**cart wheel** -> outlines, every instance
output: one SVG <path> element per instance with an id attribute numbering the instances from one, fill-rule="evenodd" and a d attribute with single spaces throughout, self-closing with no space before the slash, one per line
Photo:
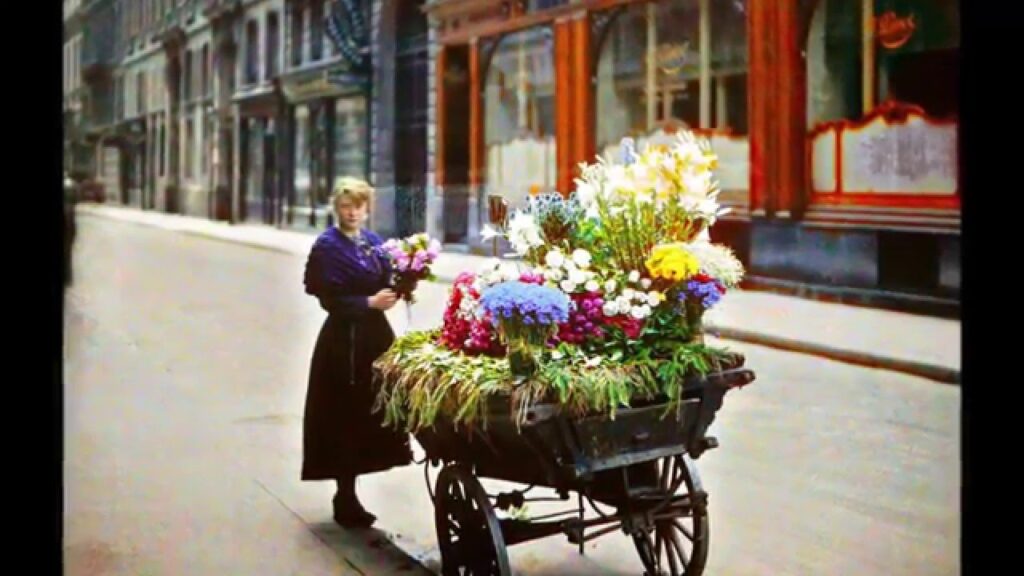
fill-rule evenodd
<path id="1" fill-rule="evenodd" d="M 646 576 L 700 576 L 703 572 L 707 557 L 709 541 L 709 527 L 706 507 L 700 501 L 688 511 L 666 518 L 657 519 L 652 530 L 633 535 L 634 542 L 646 571 Z M 659 485 L 667 496 L 704 494 L 697 470 L 692 460 L 686 455 L 678 455 L 664 458 L 657 463 Z"/>
<path id="2" fill-rule="evenodd" d="M 501 532 L 500 525 L 485 491 L 475 477 L 464 466 L 454 464 L 444 467 L 437 478 L 435 497 L 435 523 L 442 560 L 442 575 L 447 576 L 511 576 L 505 542 Z"/>

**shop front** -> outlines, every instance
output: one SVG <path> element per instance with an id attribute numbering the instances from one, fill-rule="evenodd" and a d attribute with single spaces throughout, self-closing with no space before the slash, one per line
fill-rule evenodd
<path id="1" fill-rule="evenodd" d="M 495 200 L 520 207 L 529 195 L 548 191 L 572 192 L 579 163 L 616 153 L 621 139 L 628 136 L 641 145 L 669 140 L 682 128 L 705 136 L 719 157 L 720 202 L 732 209 L 712 230 L 713 239 L 730 244 L 747 267 L 750 286 L 909 309 L 948 312 L 958 307 L 959 279 L 960 182 L 957 170 L 959 15 L 952 0 L 530 0 L 519 1 L 441 0 L 428 7 L 439 48 L 434 58 L 436 94 L 433 167 L 438 201 L 427 221 L 442 223 L 444 239 L 487 252 L 478 235 Z"/>
<path id="2" fill-rule="evenodd" d="M 641 145 L 669 140 L 680 127 L 707 135 L 721 159 L 722 202 L 735 208 L 730 218 L 740 221 L 749 219 L 750 149 L 748 134 L 748 20 L 745 2 L 667 1 L 655 2 L 612 2 L 606 1 L 493 3 L 443 2 L 434 7 L 442 49 L 436 61 L 438 72 L 437 184 L 444 192 L 445 239 L 474 246 L 479 229 L 488 219 L 486 207 L 496 198 L 520 207 L 529 195 L 544 192 L 571 193 L 579 162 L 593 162 L 596 155 L 615 154 L 622 139 L 629 136 Z"/>
<path id="3" fill-rule="evenodd" d="M 328 201 L 335 181 L 345 175 L 367 180 L 369 171 L 368 106 L 366 91 L 359 86 L 340 86 L 329 80 L 328 71 L 322 70 L 316 73 L 287 77 L 282 83 L 287 119 L 286 186 L 285 221 L 290 226 L 307 229 L 322 229 L 333 221 Z"/>
<path id="4" fill-rule="evenodd" d="M 282 121 L 280 97 L 275 90 L 267 89 L 255 94 L 246 94 L 236 99 L 239 122 L 240 179 L 239 186 L 239 218 L 243 221 L 257 222 L 272 225 L 280 224 L 283 213 L 283 193 L 279 165 L 282 144 L 279 137 Z"/>

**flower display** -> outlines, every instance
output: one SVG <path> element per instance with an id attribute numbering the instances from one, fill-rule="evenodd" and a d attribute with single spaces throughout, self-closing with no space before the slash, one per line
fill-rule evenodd
<path id="1" fill-rule="evenodd" d="M 599 158 L 593 164 L 581 164 L 575 190 L 568 198 L 555 193 L 530 196 L 523 206 L 511 212 L 501 231 L 487 227 L 486 236 L 505 235 L 519 257 L 514 261 L 488 260 L 477 272 L 457 282 L 445 316 L 442 344 L 470 354 L 511 352 L 503 347 L 527 326 L 555 326 L 542 338 L 531 328 L 531 339 L 551 345 L 577 347 L 590 358 L 618 354 L 625 358 L 637 354 L 658 355 L 675 347 L 699 342 L 702 313 L 716 305 L 727 291 L 741 282 L 744 268 L 729 248 L 711 243 L 707 229 L 726 211 L 718 203 L 718 186 L 713 175 L 718 161 L 706 141 L 684 130 L 671 145 L 649 145 L 640 151 L 631 140 L 624 140 L 617 159 Z M 555 301 L 566 303 L 565 315 L 556 319 L 545 308 Z"/>
<path id="2" fill-rule="evenodd" d="M 484 226 L 484 238 L 506 237 L 518 257 L 508 261 L 489 259 L 474 273 L 461 274 L 452 288 L 440 331 L 429 337 L 432 348 L 422 345 L 423 333 L 400 337 L 389 367 L 396 372 L 411 357 L 446 374 L 444 387 L 429 388 L 421 374 L 410 375 L 381 394 L 391 418 L 424 426 L 442 410 L 455 420 L 486 414 L 485 396 L 504 389 L 502 379 L 511 372 L 513 389 L 530 390 L 518 396 L 525 402 L 552 397 L 583 410 L 610 411 L 629 402 L 630 396 L 656 392 L 680 403 L 683 383 L 689 374 L 707 371 L 728 353 L 703 344 L 702 316 L 743 280 L 743 266 L 729 248 L 711 242 L 708 230 L 727 211 L 718 204 L 719 187 L 713 175 L 718 160 L 706 141 L 684 130 L 670 146 L 638 146 L 624 139 L 617 158 L 599 158 L 593 164 L 582 164 L 572 195 L 538 194 L 500 221 Z M 393 256 L 410 270 L 430 263 L 422 257 L 418 265 L 415 250 L 402 249 Z M 443 394 L 455 394 L 451 405 Z"/>

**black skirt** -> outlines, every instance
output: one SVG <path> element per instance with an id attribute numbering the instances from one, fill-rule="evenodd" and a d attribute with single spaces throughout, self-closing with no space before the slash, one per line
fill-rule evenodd
<path id="1" fill-rule="evenodd" d="M 373 413 L 372 409 L 377 391 L 372 382 L 372 363 L 389 348 L 395 336 L 382 311 L 370 310 L 356 321 L 329 316 L 321 329 L 312 358 L 305 409 L 302 480 L 322 480 L 381 471 L 412 463 L 408 434 L 382 425 L 383 413 Z"/>

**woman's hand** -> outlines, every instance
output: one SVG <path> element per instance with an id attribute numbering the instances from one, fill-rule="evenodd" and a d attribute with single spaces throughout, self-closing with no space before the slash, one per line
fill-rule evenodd
<path id="1" fill-rule="evenodd" d="M 393 307 L 397 301 L 397 295 L 393 290 L 385 288 L 374 295 L 368 298 L 368 305 L 373 308 L 383 311 L 386 311 Z"/>

